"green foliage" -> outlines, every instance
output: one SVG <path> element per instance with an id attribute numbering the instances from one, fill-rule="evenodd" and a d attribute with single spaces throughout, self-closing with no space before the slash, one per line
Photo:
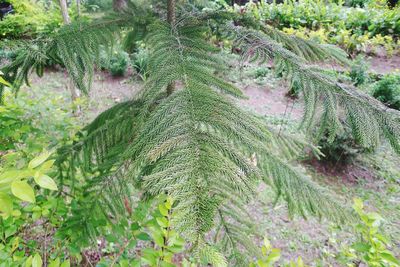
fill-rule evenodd
<path id="1" fill-rule="evenodd" d="M 248 4 L 245 10 L 248 14 L 266 23 L 281 29 L 290 34 L 294 34 L 300 37 L 310 39 L 323 43 L 338 44 L 350 52 L 359 51 L 372 52 L 370 46 L 377 46 L 384 47 L 388 55 L 399 49 L 398 34 L 400 31 L 400 13 L 398 8 L 391 9 L 385 8 L 376 8 L 375 6 L 367 4 L 365 0 L 348 1 L 349 5 L 366 5 L 363 9 L 356 7 L 347 7 L 343 6 L 343 0 L 336 3 L 332 1 L 327 2 L 322 0 L 314 1 L 307 0 L 297 1 L 292 1 L 288 0 L 281 4 Z"/>
<path id="2" fill-rule="evenodd" d="M 281 255 L 280 250 L 276 248 L 272 248 L 270 241 L 265 237 L 264 239 L 264 243 L 262 247 L 262 253 L 263 257 L 255 262 L 250 264 L 249 267 L 270 267 L 274 266 L 276 262 L 280 260 Z"/>
<path id="3" fill-rule="evenodd" d="M 277 266 L 281 258 L 281 253 L 280 249 L 274 248 L 272 246 L 270 242 L 267 238 L 268 237 L 264 237 L 264 240 L 262 248 L 261 246 L 262 253 L 262 257 L 254 262 L 250 263 L 248 267 L 270 267 Z M 291 261 L 282 265 L 278 265 L 279 266 L 290 267 L 306 267 L 301 257 L 297 257 L 297 261 Z"/>
<path id="4" fill-rule="evenodd" d="M 320 160 L 324 162 L 340 168 L 348 164 L 352 164 L 359 155 L 367 150 L 359 145 L 351 134 L 350 129 L 346 129 L 341 133 L 333 140 L 329 140 L 329 136 L 325 135 L 320 139 L 318 143 L 320 151 L 323 155 Z"/>
<path id="5" fill-rule="evenodd" d="M 25 83 L 29 85 L 29 81 L 28 77 L 31 71 L 36 71 L 39 77 L 43 75 L 44 67 L 51 61 L 65 67 L 76 87 L 85 93 L 89 91 L 92 81 L 95 65 L 100 65 L 100 58 L 103 45 L 108 48 L 112 47 L 115 40 L 121 27 L 126 26 L 134 27 L 139 23 L 136 14 L 141 12 L 146 9 L 147 4 L 136 5 L 129 1 L 129 9 L 123 12 L 116 14 L 113 13 L 100 19 L 89 22 L 83 20 L 74 22 L 70 25 L 60 28 L 57 32 L 52 33 L 48 36 L 44 36 L 29 43 L 25 42 L 20 43 L 16 59 L 11 63 L 1 69 L 4 73 L 6 79 L 13 84 L 14 91 L 18 92 L 19 88 Z M 143 12 L 143 15 L 152 14 Z M 117 69 L 120 64 L 117 64 Z"/>
<path id="6" fill-rule="evenodd" d="M 258 67 L 255 71 L 254 75 L 256 79 L 258 78 L 262 78 L 266 77 L 269 71 L 268 68 L 262 67 Z"/>
<path id="7" fill-rule="evenodd" d="M 8 0 L 14 6 L 14 14 L 10 14 L 4 17 L 4 18 L 0 23 L 0 34 L 2 38 L 31 38 L 41 34 L 46 34 L 50 33 L 62 25 L 62 21 L 61 14 L 56 5 L 52 3 L 49 6 L 45 7 L 42 1 L 18 0 Z"/>
<path id="8" fill-rule="evenodd" d="M 372 95 L 377 99 L 382 102 L 389 107 L 395 109 L 400 110 L 400 75 L 394 74 L 388 74 L 390 75 L 385 75 L 382 79 L 375 84 L 373 88 Z"/>
<path id="9" fill-rule="evenodd" d="M 387 117 L 388 113 L 385 107 L 369 96 L 355 89 L 344 84 L 339 83 L 330 76 L 319 69 L 314 67 L 306 67 L 306 61 L 302 58 L 293 53 L 282 48 L 282 46 L 265 34 L 250 30 L 241 29 L 237 30 L 238 38 L 243 49 L 248 52 L 243 55 L 251 60 L 257 60 L 264 62 L 270 59 L 274 59 L 277 73 L 285 73 L 285 77 L 291 82 L 298 81 L 305 104 L 305 111 L 302 124 L 306 129 L 313 130 L 318 126 L 317 136 L 322 137 L 326 130 L 328 130 L 329 135 L 329 140 L 333 140 L 343 127 L 342 119 L 344 109 L 345 122 L 350 126 L 353 135 L 355 139 L 361 146 L 373 149 L 379 141 L 381 137 L 386 137 L 396 151 L 400 151 L 399 140 L 395 141 L 396 140 L 400 130 L 397 120 L 399 114 L 394 110 L 388 111 L 392 114 Z M 323 112 L 321 116 L 315 116 L 315 111 L 322 107 Z M 382 120 L 382 116 L 387 118 Z"/>
<path id="10" fill-rule="evenodd" d="M 151 266 L 175 266 L 172 261 L 175 254 L 183 251 L 184 249 L 185 241 L 180 237 L 176 231 L 172 229 L 172 220 L 173 212 L 172 214 L 173 200 L 168 197 L 164 202 L 159 204 L 158 211 L 160 214 L 155 216 L 155 220 L 148 225 L 150 229 L 150 234 L 156 245 L 154 248 L 148 248 L 143 250 L 143 254 L 142 261 L 147 264 Z"/>
<path id="11" fill-rule="evenodd" d="M 144 81 L 147 78 L 149 70 L 148 68 L 149 60 L 149 55 L 147 50 L 143 48 L 141 48 L 134 55 L 133 53 L 132 65 L 133 67 Z"/>
<path id="12" fill-rule="evenodd" d="M 141 201 L 133 208 L 127 205 L 127 215 L 129 220 L 112 227 L 102 227 L 102 233 L 104 234 L 109 245 L 110 255 L 103 258 L 96 266 L 160 266 L 171 267 L 176 266 L 174 262 L 174 257 L 184 251 L 186 243 L 179 235 L 172 223 L 174 215 L 174 203 L 171 198 L 161 195 L 155 199 L 148 201 Z M 83 230 L 75 226 L 77 231 Z M 189 259 L 194 262 L 200 260 Z M 120 238 L 117 234 L 123 234 Z M 182 261 L 189 263 L 186 259 Z"/>
<path id="13" fill-rule="evenodd" d="M 359 86 L 364 84 L 368 82 L 369 78 L 368 71 L 369 66 L 361 56 L 358 56 L 351 66 L 351 69 L 349 75 L 351 79 L 355 86 Z"/>
<path id="14" fill-rule="evenodd" d="M 65 243 L 71 256 L 80 262 L 82 250 L 92 244 L 96 237 L 103 236 L 111 247 L 115 245 L 118 249 L 111 249 L 109 260 L 123 264 L 137 264 L 138 256 L 126 249 L 135 247 L 138 241 L 154 240 L 155 247 L 147 249 L 145 260 L 151 264 L 158 263 L 168 266 L 175 249 L 180 251 L 183 247 L 182 240 L 172 233 L 176 231 L 187 243 L 194 258 L 204 265 L 223 266 L 245 266 L 260 253 L 252 241 L 256 231 L 246 207 L 257 195 L 256 187 L 262 182 L 272 187 L 276 193 L 276 200 L 282 198 L 287 202 L 290 215 L 326 217 L 333 220 L 343 221 L 352 217 L 335 196 L 325 190 L 296 168 L 293 163 L 307 146 L 306 142 L 267 126 L 264 120 L 240 109 L 232 99 L 244 97 L 240 90 L 221 78 L 227 71 L 226 64 L 216 53 L 220 50 L 208 42 L 204 36 L 210 36 L 209 20 L 213 20 L 213 12 L 187 16 L 184 9 L 176 24 L 171 25 L 147 10 L 143 4 L 144 15 L 152 14 L 145 41 L 148 52 L 148 75 L 143 89 L 135 99 L 120 103 L 102 113 L 57 151 L 58 180 L 64 194 L 72 195 L 67 216 L 56 236 Z M 228 23 L 223 29 L 243 53 L 243 60 L 259 60 L 262 64 L 272 59 L 276 70 L 291 82 L 297 80 L 305 101 L 304 126 L 308 129 L 320 124 L 320 132 L 329 131 L 329 139 L 335 139 L 341 126 L 340 116 L 344 113 L 358 141 L 366 146 L 376 147 L 381 137 L 386 137 L 395 149 L 399 150 L 398 113 L 387 109 L 380 103 L 352 88 L 340 84 L 319 70 L 309 66 L 310 62 L 325 60 L 348 61 L 342 50 L 287 35 L 269 26 L 263 26 L 256 30 L 233 13 L 216 13 L 219 23 L 238 18 L 248 29 Z M 60 31 L 26 46 L 26 51 L 3 70 L 17 88 L 34 68 L 42 75 L 43 62 L 49 57 L 63 64 L 79 88 L 87 91 L 102 47 L 110 48 L 118 31 L 135 26 L 140 22 L 142 13 L 138 6 L 132 5 L 126 12 L 92 22 L 65 26 Z M 168 200 L 157 208 L 160 214 L 149 215 L 153 202 L 165 194 L 175 201 L 171 204 Z M 174 84 L 175 90 L 165 90 Z"/>
<path id="15" fill-rule="evenodd" d="M 57 190 L 57 185 L 47 174 L 52 173 L 52 167 L 54 160 L 48 160 L 49 153 L 45 152 L 37 156 L 24 165 L 24 160 L 22 153 L 15 152 L 4 155 L 1 159 L 0 166 L 0 179 L 1 183 L 0 194 L 0 234 L 1 238 L 0 245 L 0 258 L 1 266 L 35 266 L 41 266 L 42 259 L 39 253 L 43 253 L 35 240 L 30 235 L 39 231 L 39 233 L 44 231 L 43 227 L 46 225 L 46 231 L 51 227 L 59 225 L 61 217 L 66 215 L 63 211 L 64 204 L 62 200 L 51 196 L 44 189 Z M 28 235 L 24 230 L 26 225 L 30 225 L 30 230 Z M 37 185 L 35 190 L 33 184 Z M 46 246 L 44 249 L 49 250 Z M 36 223 L 36 227 L 32 226 Z"/>
<path id="16" fill-rule="evenodd" d="M 129 56 L 126 52 L 122 51 L 116 51 L 111 56 L 108 68 L 112 76 L 123 76 L 126 72 L 129 65 Z"/>
<path id="17" fill-rule="evenodd" d="M 104 11 L 102 12 L 113 9 L 112 8 L 112 1 L 110 0 L 85 0 L 83 1 L 82 2 L 83 5 L 89 12 Z"/>
<path id="18" fill-rule="evenodd" d="M 6 64 L 8 62 L 14 59 L 15 57 L 15 53 L 8 49 L 2 48 L 0 48 L 0 65 Z"/>
<path id="19" fill-rule="evenodd" d="M 287 95 L 291 97 L 298 98 L 301 92 L 301 84 L 296 80 L 295 80 L 291 83 L 290 88 L 287 94 Z"/>
<path id="20" fill-rule="evenodd" d="M 0 150 L 7 150 L 15 148 L 16 145 L 18 145 L 18 142 L 26 143 L 29 136 L 34 135 L 36 129 L 32 124 L 29 118 L 24 117 L 25 113 L 23 109 L 16 105 L 9 105 L 5 106 L 0 106 Z"/>
<path id="21" fill-rule="evenodd" d="M 50 156 L 50 153 L 46 151 L 31 160 L 28 165 L 22 168 L 18 168 L 11 163 L 6 162 L 6 168 L 1 171 L 0 176 L 2 187 L 0 191 L 2 197 L 1 204 L 2 204 L 1 215 L 6 218 L 12 214 L 13 208 L 13 202 L 11 195 L 18 198 L 18 199 L 26 202 L 35 203 L 35 195 L 34 190 L 31 185 L 28 184 L 33 178 L 34 182 L 42 188 L 53 190 L 57 190 L 57 186 L 53 179 L 47 175 L 54 162 L 46 159 Z M 9 160 L 14 158 L 19 155 L 8 154 L 2 157 Z"/>
<path id="22" fill-rule="evenodd" d="M 369 266 L 374 266 L 393 267 L 400 266 L 400 262 L 387 247 L 390 243 L 387 237 L 381 234 L 381 227 L 384 220 L 379 214 L 372 212 L 365 212 L 364 209 L 363 202 L 359 199 L 354 199 L 354 203 L 353 208 L 357 213 L 361 221 L 355 228 L 356 232 L 360 235 L 360 240 L 354 243 L 349 247 L 344 249 L 343 255 L 347 261 L 348 266 L 355 266 L 352 262 L 359 260 Z"/>
<path id="23" fill-rule="evenodd" d="M 348 6 L 353 7 L 360 7 L 362 8 L 366 6 L 370 1 L 371 0 L 348 0 L 344 3 Z"/>
<path id="24" fill-rule="evenodd" d="M 186 240 L 193 244 L 197 256 L 217 265 L 223 265 L 226 261 L 218 252 L 218 247 L 238 265 L 246 264 L 246 257 L 241 256 L 238 244 L 246 248 L 249 256 L 257 253 L 251 238 L 253 229 L 244 206 L 253 196 L 256 183 L 262 179 L 273 187 L 289 204 L 291 214 L 299 213 L 305 216 L 309 213 L 319 216 L 326 215 L 331 218 L 346 218 L 345 212 L 336 201 L 328 199 L 318 186 L 287 164 L 284 158 L 292 158 L 300 152 L 304 144 L 287 136 L 283 136 L 268 128 L 257 118 L 238 109 L 224 94 L 241 97 L 241 91 L 214 75 L 215 70 L 223 71 L 224 64 L 212 53 L 217 50 L 203 40 L 203 31 L 208 30 L 196 21 L 189 21 L 172 31 L 169 26 L 162 23 L 153 24 L 153 29 L 148 35 L 147 43 L 149 48 L 149 76 L 140 99 L 119 104 L 103 113 L 82 132 L 83 136 L 70 148 L 60 151 L 65 157 L 59 162 L 63 175 L 74 177 L 77 168 L 94 176 L 87 175 L 85 195 L 89 206 L 81 205 L 82 210 L 74 216 L 74 221 L 86 221 L 83 229 L 88 233 L 96 234 L 96 222 L 85 215 L 85 210 L 89 209 L 112 213 L 114 218 L 121 218 L 125 212 L 124 198 L 132 194 L 129 184 L 136 185 L 144 194 L 145 198 L 154 197 L 166 191 L 176 202 L 173 223 Z M 180 80 L 183 88 L 174 92 L 167 99 L 162 91 L 170 82 Z M 216 244 L 210 244 L 204 240 L 204 235 L 216 228 L 215 236 Z M 280 155 L 278 147 L 285 148 L 284 156 Z M 250 160 L 253 156 L 260 166 Z M 109 187 L 109 181 L 113 181 L 113 187 Z"/>

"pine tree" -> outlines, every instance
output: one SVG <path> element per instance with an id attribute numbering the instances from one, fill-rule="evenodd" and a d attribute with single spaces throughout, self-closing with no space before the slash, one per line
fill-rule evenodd
<path id="1" fill-rule="evenodd" d="M 73 181 L 78 173 L 85 177 L 86 202 L 81 203 L 79 216 L 72 216 L 69 222 L 85 235 L 96 236 L 97 229 L 92 217 L 98 212 L 104 218 L 117 222 L 126 214 L 126 200 L 133 200 L 133 192 L 140 192 L 144 200 L 166 192 L 175 200 L 173 225 L 189 242 L 195 255 L 215 266 L 237 266 L 246 265 L 257 252 L 252 237 L 255 232 L 245 205 L 256 197 L 257 187 L 261 181 L 276 190 L 277 199 L 282 198 L 286 201 L 290 215 L 326 217 L 330 219 L 342 221 L 352 217 L 337 197 L 314 182 L 294 166 L 293 162 L 308 144 L 291 135 L 277 132 L 258 117 L 239 108 L 233 99 L 245 97 L 240 89 L 223 80 L 226 65 L 218 55 L 218 50 L 203 37 L 210 31 L 209 22 L 213 20 L 223 26 L 228 38 L 232 38 L 243 53 L 243 60 L 274 61 L 276 71 L 285 73 L 285 78 L 299 84 L 305 104 L 305 110 L 302 127 L 307 130 L 318 128 L 319 135 L 328 131 L 332 140 L 341 129 L 343 121 L 351 126 L 355 137 L 363 146 L 376 147 L 385 137 L 396 151 L 400 153 L 400 112 L 389 109 L 370 97 L 352 88 L 339 83 L 310 65 L 314 61 L 329 60 L 346 63 L 346 55 L 338 49 L 287 35 L 269 26 L 257 24 L 250 18 L 223 11 L 201 12 L 190 11 L 182 4 L 178 14 L 171 13 L 171 5 L 167 16 L 163 9 L 152 9 L 150 4 L 130 2 L 122 12 L 88 23 L 78 22 L 64 27 L 57 33 L 25 44 L 16 60 L 1 70 L 16 89 L 26 82 L 32 69 L 43 75 L 44 61 L 51 59 L 64 65 L 77 87 L 84 92 L 88 92 L 101 47 L 111 47 L 117 33 L 124 28 L 135 32 L 146 22 L 146 44 L 150 49 L 149 76 L 141 92 L 132 100 L 118 104 L 104 112 L 78 133 L 77 141 L 58 150 L 57 163 L 60 181 Z"/>

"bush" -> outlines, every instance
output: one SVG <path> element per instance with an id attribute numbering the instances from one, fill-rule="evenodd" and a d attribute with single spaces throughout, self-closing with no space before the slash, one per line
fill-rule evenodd
<path id="1" fill-rule="evenodd" d="M 400 75 L 391 74 L 385 76 L 379 81 L 374 86 L 372 95 L 374 97 L 382 102 L 389 107 L 395 109 L 400 110 Z"/>
<path id="2" fill-rule="evenodd" d="M 262 78 L 266 77 L 269 71 L 269 69 L 265 67 L 259 67 L 255 70 L 254 75 L 256 79 L 261 78 Z"/>
<path id="3" fill-rule="evenodd" d="M 39 34 L 52 32 L 62 24 L 62 18 L 57 6 L 54 4 L 45 7 L 43 3 L 41 2 L 25 0 L 9 0 L 13 6 L 15 11 L 14 14 L 6 15 L 2 21 L 0 21 L 0 32 L 2 38 L 32 38 Z"/>
<path id="4" fill-rule="evenodd" d="M 122 51 L 117 51 L 119 52 L 114 53 L 110 60 L 109 70 L 112 76 L 122 76 L 126 73 L 129 63 L 129 56 L 126 52 Z"/>
<path id="5" fill-rule="evenodd" d="M 366 151 L 366 149 L 357 144 L 349 129 L 346 129 L 333 140 L 330 140 L 327 133 L 319 140 L 318 144 L 320 151 L 324 156 L 320 159 L 327 163 L 334 165 L 347 165 L 353 163 L 358 154 L 362 153 Z"/>

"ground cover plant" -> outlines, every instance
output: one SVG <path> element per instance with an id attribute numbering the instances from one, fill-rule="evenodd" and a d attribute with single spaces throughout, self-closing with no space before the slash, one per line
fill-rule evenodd
<path id="1" fill-rule="evenodd" d="M 365 73 L 354 71 L 347 84 L 317 65 L 322 62 L 350 66 L 346 53 L 338 48 L 289 35 L 245 13 L 238 13 L 223 4 L 171 0 L 167 1 L 127 1 L 120 9 L 85 20 L 76 20 L 52 33 L 27 41 L 15 43 L 16 56 L 2 67 L 0 142 L 2 147 L 0 177 L 1 225 L 0 266 L 299 266 L 338 263 L 353 265 L 363 263 L 372 266 L 399 266 L 397 245 L 381 234 L 383 220 L 375 213 L 364 212 L 362 201 L 356 198 L 353 210 L 345 201 L 358 194 L 345 188 L 325 187 L 315 173 L 301 167 L 300 162 L 311 155 L 322 159 L 324 150 L 317 147 L 318 141 L 343 144 L 341 137 L 346 132 L 361 149 L 373 153 L 371 161 L 381 159 L 377 151 L 383 148 L 392 153 L 399 153 L 400 113 L 383 100 L 374 98 L 352 85 L 360 85 Z M 305 256 L 286 258 L 292 248 L 281 251 L 273 246 L 279 235 L 271 235 L 265 230 L 279 224 L 271 217 L 280 206 L 289 220 L 314 219 L 317 226 L 329 221 L 351 236 L 340 246 L 335 246 L 334 254 L 322 253 L 318 259 Z M 269 118 L 240 106 L 245 100 L 246 89 L 241 90 L 241 83 L 247 79 L 263 88 L 272 78 L 286 85 L 285 95 L 290 88 L 296 88 L 297 101 L 304 113 L 298 124 L 289 125 L 289 119 Z M 124 99 L 115 96 L 111 107 L 104 103 L 104 92 L 114 92 L 123 78 L 113 77 L 104 89 L 101 68 L 109 68 L 111 74 L 117 76 L 136 71 L 141 90 L 136 90 L 135 75 L 122 82 L 134 92 Z M 384 178 L 389 208 L 380 210 L 398 209 L 398 168 L 382 170 L 375 169 Z M 69 103 L 68 93 L 63 88 L 72 84 L 84 94 Z M 395 238 L 399 236 L 395 220 L 399 214 L 395 212 L 388 226 Z M 366 164 L 366 158 L 358 159 L 357 154 L 351 166 Z M 55 71 L 46 70 L 49 60 L 54 63 Z M 32 82 L 40 88 L 26 89 Z M 237 73 L 237 77 L 228 76 L 230 72 Z M 53 80 L 49 90 L 47 79 Z M 258 215 L 267 209 L 270 214 Z M 255 215 L 252 206 L 259 209 Z M 353 231 L 350 225 L 359 225 Z M 133 68 L 125 72 L 130 63 Z M 381 165 L 390 163 L 382 159 Z"/>

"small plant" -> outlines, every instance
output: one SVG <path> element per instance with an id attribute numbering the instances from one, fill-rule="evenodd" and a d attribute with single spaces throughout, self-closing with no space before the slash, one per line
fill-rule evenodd
<path id="1" fill-rule="evenodd" d="M 137 72 L 144 81 L 147 77 L 148 75 L 148 65 L 149 57 L 148 52 L 146 49 L 140 48 L 133 56 L 132 63 L 133 67 Z"/>
<path id="2" fill-rule="evenodd" d="M 357 266 L 353 263 L 357 261 L 367 264 L 367 266 L 375 267 L 396 267 L 400 266 L 400 262 L 387 247 L 390 243 L 387 237 L 382 234 L 380 230 L 383 220 L 383 218 L 378 214 L 374 212 L 365 212 L 363 203 L 361 199 L 354 199 L 354 203 L 353 207 L 359 217 L 361 222 L 355 226 L 355 230 L 360 236 L 360 241 L 354 243 L 349 247 L 344 248 L 342 255 L 349 266 Z"/>
<path id="3" fill-rule="evenodd" d="M 276 266 L 293 267 L 306 267 L 301 257 L 298 257 L 297 261 L 290 261 L 290 262 L 283 265 L 277 265 L 281 257 L 281 253 L 280 249 L 274 248 L 272 246 L 270 242 L 266 236 L 264 240 L 263 246 L 261 247 L 262 257 L 254 262 L 250 263 L 248 267 L 272 267 Z"/>
<path id="4" fill-rule="evenodd" d="M 259 67 L 255 70 L 254 75 L 254 76 L 257 80 L 258 78 L 262 78 L 266 77 L 269 71 L 268 68 L 264 67 Z"/>
<path id="5" fill-rule="evenodd" d="M 126 73 L 129 63 L 129 57 L 127 53 L 123 51 L 116 51 L 112 56 L 109 63 L 109 70 L 112 76 L 122 76 Z"/>
<path id="6" fill-rule="evenodd" d="M 359 86 L 365 84 L 368 80 L 369 79 L 368 72 L 369 67 L 362 56 L 357 56 L 356 60 L 354 62 L 351 67 L 351 69 L 349 75 L 351 79 L 355 86 Z"/>
<path id="7" fill-rule="evenodd" d="M 372 95 L 377 99 L 379 100 L 389 107 L 395 109 L 400 110 L 400 75 L 390 74 L 385 76 L 379 81 L 374 86 Z"/>
<path id="8" fill-rule="evenodd" d="M 319 141 L 318 143 L 321 153 L 325 156 L 320 159 L 325 162 L 336 166 L 345 165 L 351 164 L 359 154 L 365 151 L 365 148 L 359 146 L 353 136 L 351 135 L 349 130 L 345 130 L 337 136 L 334 140 L 329 140 L 329 137 L 325 134 Z"/>
<path id="9" fill-rule="evenodd" d="M 294 81 L 291 83 L 289 91 L 287 92 L 287 96 L 294 98 L 298 98 L 300 93 L 301 89 L 300 83 L 296 80 L 292 80 Z"/>
<path id="10" fill-rule="evenodd" d="M 7 218 L 9 216 L 13 213 L 13 207 L 14 197 L 25 202 L 34 203 L 36 202 L 34 188 L 29 184 L 32 177 L 36 184 L 43 188 L 51 190 L 57 190 L 57 186 L 53 179 L 47 175 L 54 162 L 53 160 L 47 160 L 50 155 L 50 153 L 46 151 L 34 158 L 29 162 L 28 166 L 19 169 L 13 166 L 7 168 L 0 173 L 0 179 L 4 186 L 0 190 L 0 211 L 2 216 Z M 7 158 L 12 158 L 16 155 L 9 154 Z"/>
<path id="11" fill-rule="evenodd" d="M 125 236 L 126 240 L 121 245 L 119 252 L 107 259 L 101 261 L 95 266 L 159 266 L 172 267 L 176 266 L 173 261 L 175 255 L 184 251 L 185 246 L 185 242 L 172 227 L 173 207 L 173 201 L 171 197 L 162 196 L 152 203 L 158 205 L 154 212 L 150 213 L 151 203 L 140 203 L 134 210 L 130 210 L 132 223 L 129 225 L 131 231 Z M 138 245 L 138 241 L 144 243 L 136 248 L 141 251 L 136 255 L 129 255 L 128 249 Z M 115 237 L 109 234 L 110 238 L 109 242 L 117 243 Z M 192 265 L 183 265 L 187 267 Z M 189 263 L 185 259 L 184 262 Z"/>
<path id="12" fill-rule="evenodd" d="M 280 249 L 274 248 L 272 246 L 270 242 L 266 236 L 264 239 L 263 247 L 262 245 L 261 249 L 262 253 L 262 257 L 254 262 L 249 264 L 249 267 L 272 267 L 280 259 L 281 255 Z"/>

